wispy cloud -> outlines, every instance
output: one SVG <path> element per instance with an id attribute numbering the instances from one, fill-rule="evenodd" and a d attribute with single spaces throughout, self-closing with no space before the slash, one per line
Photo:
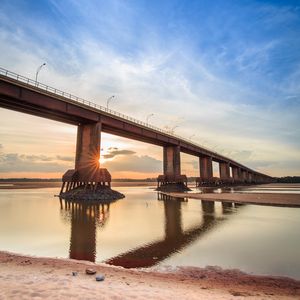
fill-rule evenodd
<path id="1" fill-rule="evenodd" d="M 136 153 L 135 151 L 123 149 L 124 150 L 119 149 L 115 147 L 114 148 L 110 148 L 109 147 L 108 152 L 107 154 L 103 154 L 103 158 L 106 159 L 110 159 L 120 155 L 131 155 Z"/>
<path id="2" fill-rule="evenodd" d="M 63 172 L 72 167 L 72 164 L 68 163 L 56 157 L 48 157 L 44 155 L 24 155 L 16 153 L 1 153 L 0 158 L 0 174 L 15 172 L 43 172 L 52 173 Z"/>

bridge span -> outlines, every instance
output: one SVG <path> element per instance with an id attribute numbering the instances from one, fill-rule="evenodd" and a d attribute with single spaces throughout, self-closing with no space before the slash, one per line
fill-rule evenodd
<path id="1" fill-rule="evenodd" d="M 157 178 L 162 184 L 186 181 L 186 176 L 181 173 L 180 158 L 181 152 L 195 156 L 199 158 L 199 167 L 200 171 L 198 182 L 205 183 L 213 182 L 213 161 L 218 162 L 220 178 L 223 182 L 246 183 L 265 183 L 272 182 L 273 178 L 249 168 L 227 157 L 179 136 L 96 104 L 17 74 L 0 67 L 0 107 L 78 126 L 75 165 L 75 169 L 66 174 L 66 182 L 91 182 L 103 184 L 111 180 L 108 172 L 100 168 L 99 160 L 100 154 L 101 132 L 105 132 L 111 134 L 163 147 L 163 174 Z M 76 186 L 71 183 L 70 187 Z"/>

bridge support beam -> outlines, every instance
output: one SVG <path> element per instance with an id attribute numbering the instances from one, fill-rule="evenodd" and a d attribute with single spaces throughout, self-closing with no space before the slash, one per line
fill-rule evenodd
<path id="1" fill-rule="evenodd" d="M 248 181 L 247 171 L 245 170 L 241 170 L 241 174 L 242 176 L 241 177 L 243 182 L 245 183 L 249 182 Z"/>
<path id="2" fill-rule="evenodd" d="M 234 166 L 232 166 L 232 175 L 234 182 L 234 183 L 238 183 L 242 180 L 240 180 L 239 168 Z"/>
<path id="3" fill-rule="evenodd" d="M 220 178 L 222 182 L 226 182 L 225 183 L 230 181 L 230 167 L 229 163 L 225 162 L 220 162 L 219 164 L 219 168 Z"/>
<path id="4" fill-rule="evenodd" d="M 171 176 L 177 176 L 181 175 L 180 155 L 180 146 L 165 146 L 163 149 L 163 165 L 164 175 Z"/>
<path id="5" fill-rule="evenodd" d="M 209 185 L 213 183 L 213 168 L 212 157 L 206 156 L 201 156 L 200 158 L 199 156 L 199 161 L 200 177 L 196 178 L 196 186 L 207 185 Z"/>
<path id="6" fill-rule="evenodd" d="M 212 180 L 213 176 L 213 170 L 212 157 L 201 157 L 199 158 L 200 172 L 200 177 L 204 180 L 208 180 L 208 181 Z"/>
<path id="7" fill-rule="evenodd" d="M 163 151 L 163 169 L 164 173 L 163 175 L 159 175 L 157 179 L 158 186 L 157 186 L 159 190 L 162 190 L 161 186 L 165 186 L 171 184 L 178 184 L 183 186 L 183 189 L 187 189 L 187 178 L 186 176 L 181 174 L 180 153 L 180 146 L 168 145 L 169 146 L 164 146 Z"/>
<path id="8" fill-rule="evenodd" d="M 80 179 L 83 181 L 95 181 L 93 180 L 96 176 L 100 166 L 99 157 L 100 159 L 100 153 L 101 131 L 101 123 L 95 123 L 93 124 L 82 124 L 78 126 L 77 135 L 76 155 L 75 164 L 75 169 L 78 171 Z"/>

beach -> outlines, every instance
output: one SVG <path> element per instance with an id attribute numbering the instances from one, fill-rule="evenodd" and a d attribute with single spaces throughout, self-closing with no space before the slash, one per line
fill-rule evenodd
<path id="1" fill-rule="evenodd" d="M 66 259 L 42 258 L 21 255 L 5 252 L 0 252 L 0 299 L 209 299 L 300 299 L 300 281 L 282 277 L 276 277 L 248 275 L 237 270 L 224 270 L 218 267 L 195 268 L 191 267 L 182 267 L 173 269 L 153 270 L 132 270 L 101 264 L 96 264 L 89 262 Z M 100 282 L 95 281 L 95 275 L 85 275 L 86 268 L 93 268 L 100 274 L 105 276 L 105 280 Z M 75 277 L 72 272 L 77 272 Z"/>

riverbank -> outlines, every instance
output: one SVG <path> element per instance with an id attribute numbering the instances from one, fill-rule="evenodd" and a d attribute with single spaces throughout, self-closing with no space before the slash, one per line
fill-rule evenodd
<path id="1" fill-rule="evenodd" d="M 242 192 L 244 193 L 237 192 L 232 193 L 164 193 L 165 195 L 176 198 L 190 198 L 208 201 L 213 201 L 211 202 L 217 201 L 233 203 L 247 204 L 266 205 L 286 207 L 300 207 L 300 194 L 294 194 L 272 193 L 250 193 Z"/>
<path id="2" fill-rule="evenodd" d="M 156 271 L 130 270 L 101 264 L 99 265 L 88 262 L 65 259 L 40 258 L 9 253 L 0 251 L 0 299 L 98 299 L 199 299 L 225 299 L 294 299 L 300 296 L 300 282 L 289 278 L 249 275 L 236 270 L 223 270 L 217 267 L 197 268 L 192 267 L 188 268 L 181 267 L 174 270 L 160 272 Z M 100 274 L 105 275 L 105 281 L 97 282 L 94 275 L 85 275 L 85 268 L 93 268 Z M 72 276 L 72 272 L 77 272 L 77 276 Z"/>

